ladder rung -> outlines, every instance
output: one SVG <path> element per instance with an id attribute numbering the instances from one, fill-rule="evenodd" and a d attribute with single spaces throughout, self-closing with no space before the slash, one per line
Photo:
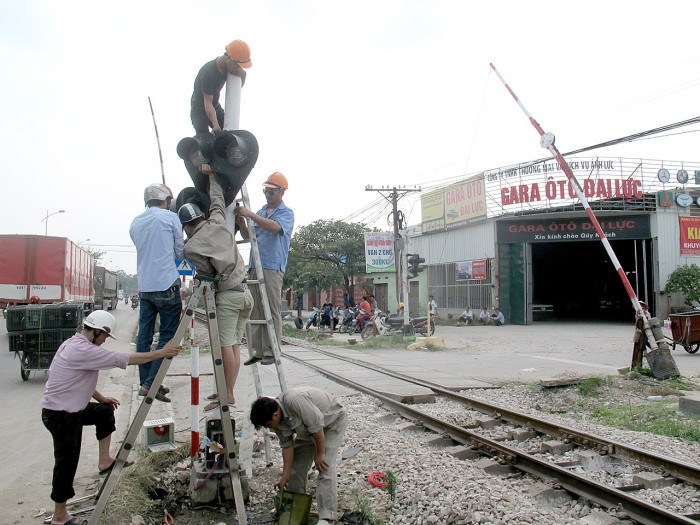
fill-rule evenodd
<path id="1" fill-rule="evenodd" d="M 259 320 L 250 320 L 249 318 L 248 322 L 251 324 L 260 325 L 264 325 L 268 323 L 267 321 L 263 319 Z"/>
<path id="2" fill-rule="evenodd" d="M 241 240 L 236 240 L 236 244 L 247 244 L 251 242 L 249 239 L 239 239 Z"/>

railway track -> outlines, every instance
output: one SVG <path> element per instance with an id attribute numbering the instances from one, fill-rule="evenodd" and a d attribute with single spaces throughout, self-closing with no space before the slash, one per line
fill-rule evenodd
<path id="1" fill-rule="evenodd" d="M 440 385 L 329 351 L 320 349 L 296 340 L 285 339 L 285 343 L 303 348 L 305 352 L 283 352 L 283 357 L 307 366 L 332 380 L 377 399 L 388 409 L 417 424 L 446 438 L 446 444 L 463 445 L 465 456 L 471 458 L 481 455 L 489 456 L 502 466 L 531 475 L 608 509 L 614 509 L 638 523 L 700 525 L 700 465 L 656 453 L 543 419 L 505 407 L 488 403 L 446 388 Z M 401 402 L 370 386 L 368 382 L 355 379 L 363 376 L 362 370 L 430 389 L 445 403 L 452 404 L 453 416 L 432 416 L 428 410 Z M 687 502 L 675 505 L 676 511 L 656 502 L 664 500 L 668 490 L 687 495 Z M 331 363 L 338 361 L 356 368 L 352 373 L 336 373 Z M 316 357 L 302 355 L 310 350 Z M 692 512 L 678 512 L 679 507 Z"/>
<path id="2" fill-rule="evenodd" d="M 594 502 L 606 508 L 622 509 L 629 518 L 644 524 L 699 524 L 700 504 L 696 503 L 697 510 L 693 513 L 681 514 L 653 503 L 655 490 L 649 487 L 674 485 L 681 491 L 691 491 L 700 502 L 700 465 L 662 455 L 516 411 L 505 407 L 491 404 L 447 389 L 433 383 L 399 373 L 356 359 L 304 345 L 306 350 L 368 370 L 430 389 L 443 398 L 457 405 L 454 410 L 460 416 L 452 419 L 465 419 L 465 409 L 487 417 L 483 418 L 466 416 L 472 423 L 459 425 L 392 398 L 361 382 L 351 379 L 349 375 L 357 377 L 357 373 L 341 375 L 330 370 L 328 364 L 320 365 L 318 359 L 309 360 L 289 352 L 283 352 L 284 357 L 302 364 L 337 382 L 378 399 L 388 408 L 408 419 L 475 452 L 495 458 L 501 463 L 558 486 L 578 496 Z M 617 477 L 609 475 L 610 471 L 624 472 L 638 483 L 616 483 Z M 300 345 L 297 341 L 285 340 L 287 344 Z"/>

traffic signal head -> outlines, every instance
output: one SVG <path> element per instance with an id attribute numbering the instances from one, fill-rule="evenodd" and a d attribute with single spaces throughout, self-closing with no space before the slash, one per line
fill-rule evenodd
<path id="1" fill-rule="evenodd" d="M 410 273 L 413 278 L 417 277 L 418 273 L 424 270 L 424 267 L 421 267 L 420 264 L 425 262 L 425 258 L 420 257 L 418 254 L 408 254 L 408 258 L 409 270 Z"/>
<path id="2" fill-rule="evenodd" d="M 253 134 L 245 130 L 223 131 L 215 139 L 213 145 L 214 154 L 211 165 L 212 170 L 217 174 L 220 183 L 224 192 L 224 196 L 227 206 L 234 200 L 257 161 L 259 150 L 257 140 Z"/>
<path id="3" fill-rule="evenodd" d="M 196 189 L 200 194 L 200 200 L 208 200 L 208 176 L 200 172 L 201 165 L 208 164 L 216 175 L 224 193 L 225 206 L 231 205 L 257 161 L 259 150 L 257 140 L 253 134 L 244 130 L 227 131 L 220 132 L 212 141 L 200 138 L 186 138 L 181 140 L 177 147 L 177 153 L 183 160 Z M 208 205 L 203 210 L 208 211 Z"/>
<path id="4" fill-rule="evenodd" d="M 212 145 L 207 139 L 186 137 L 179 142 L 177 146 L 177 153 L 179 157 L 183 159 L 186 168 L 194 184 L 197 191 L 201 194 L 200 201 L 205 199 L 206 195 L 207 206 L 201 209 L 208 211 L 208 186 L 209 180 L 207 175 L 201 173 L 200 169 L 205 164 L 211 164 L 214 156 Z M 173 210 L 175 211 L 179 210 L 179 206 Z"/>

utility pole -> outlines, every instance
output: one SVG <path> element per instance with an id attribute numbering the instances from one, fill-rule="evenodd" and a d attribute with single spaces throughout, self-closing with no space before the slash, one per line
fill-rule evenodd
<path id="1" fill-rule="evenodd" d="M 414 186 L 410 188 L 402 187 L 391 187 L 374 188 L 370 185 L 366 185 L 365 191 L 375 191 L 392 204 L 392 217 L 394 240 L 394 249 L 397 301 L 401 302 L 403 297 L 408 295 L 404 293 L 404 283 L 406 282 L 402 277 L 403 268 L 405 267 L 405 257 L 403 257 L 405 250 L 397 241 L 401 238 L 398 230 L 404 230 L 407 226 L 402 222 L 404 221 L 403 214 L 398 212 L 397 203 L 399 199 L 412 192 L 420 192 L 422 188 Z M 405 312 L 408 312 L 408 304 L 404 301 Z"/>

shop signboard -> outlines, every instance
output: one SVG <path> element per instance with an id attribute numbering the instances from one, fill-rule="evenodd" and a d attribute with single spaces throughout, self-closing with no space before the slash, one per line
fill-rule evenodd
<path id="1" fill-rule="evenodd" d="M 587 217 L 580 217 L 576 218 L 540 219 L 527 219 L 515 221 L 497 221 L 497 243 L 534 243 L 557 242 L 592 241 L 599 239 L 593 225 Z M 650 221 L 648 215 L 633 216 L 597 217 L 603 231 L 609 240 L 645 239 L 650 237 Z"/>
<path id="2" fill-rule="evenodd" d="M 395 272 L 394 237 L 392 232 L 364 232 L 366 267 L 366 273 L 387 272 Z"/>
<path id="3" fill-rule="evenodd" d="M 700 217 L 681 216 L 679 218 L 680 228 L 680 255 L 685 256 L 691 256 L 700 257 Z"/>
<path id="4" fill-rule="evenodd" d="M 471 178 L 424 195 L 421 199 L 422 223 L 422 232 L 427 233 L 461 227 L 486 218 L 486 201 L 483 174 Z"/>

